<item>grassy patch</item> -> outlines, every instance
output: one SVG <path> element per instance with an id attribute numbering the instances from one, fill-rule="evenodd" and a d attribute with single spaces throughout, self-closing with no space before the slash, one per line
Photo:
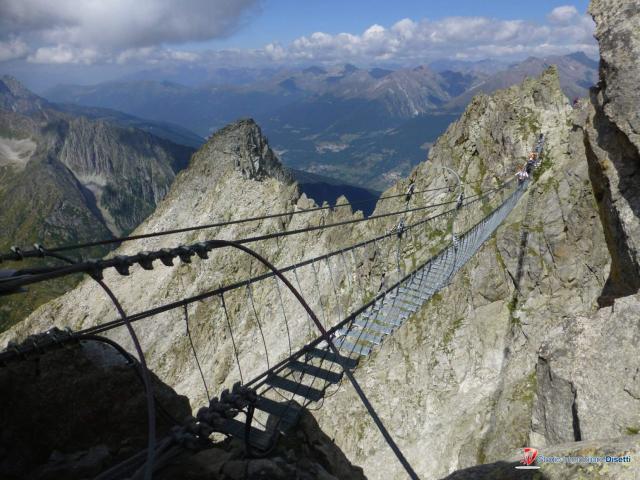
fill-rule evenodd
<path id="1" fill-rule="evenodd" d="M 546 155 L 542 153 L 542 160 L 540 165 L 534 170 L 533 174 L 533 178 L 536 183 L 544 173 L 551 168 L 552 162 L 550 158 Z"/>
<path id="2" fill-rule="evenodd" d="M 463 322 L 463 318 L 461 317 L 456 319 L 445 333 L 443 339 L 443 343 L 444 347 L 448 347 L 454 337 L 457 330 L 459 329 Z"/>

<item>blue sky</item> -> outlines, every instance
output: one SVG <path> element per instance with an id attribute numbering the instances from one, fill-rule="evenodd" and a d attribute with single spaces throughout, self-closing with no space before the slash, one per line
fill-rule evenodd
<path id="1" fill-rule="evenodd" d="M 504 20 L 520 19 L 543 22 L 547 14 L 557 7 L 573 4 L 580 13 L 586 12 L 589 1 L 543 0 L 534 1 L 510 0 L 493 0 L 489 1 L 473 0 L 335 0 L 312 1 L 298 0 L 272 0 L 264 2 L 260 13 L 230 38 L 211 41 L 192 45 L 195 49 L 216 48 L 256 48 L 276 40 L 284 43 L 288 43 L 299 37 L 318 31 L 334 34 L 345 32 L 362 32 L 373 24 L 390 25 L 404 18 L 419 19 L 425 18 L 436 19 L 452 16 L 485 16 Z"/>
<path id="2" fill-rule="evenodd" d="M 409 0 L 141 0 L 54 0 L 0 0 L 0 73 L 12 73 L 35 88 L 58 82 L 85 83 L 114 79 L 136 70 L 185 68 L 196 66 L 208 68 L 241 66 L 248 67 L 353 63 L 360 66 L 414 66 L 445 58 L 471 61 L 493 57 L 512 62 L 530 56 L 560 55 L 580 50 L 596 58 L 597 45 L 593 38 L 594 23 L 586 11 L 588 2 L 584 0 L 545 1 Z"/>

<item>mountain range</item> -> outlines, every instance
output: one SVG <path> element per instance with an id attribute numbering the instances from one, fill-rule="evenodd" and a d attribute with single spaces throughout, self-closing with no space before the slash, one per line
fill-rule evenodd
<path id="1" fill-rule="evenodd" d="M 46 246 L 90 241 L 128 233 L 150 214 L 168 190 L 177 172 L 186 167 L 194 149 L 154 135 L 145 130 L 161 130 L 167 134 L 167 127 L 153 122 L 147 123 L 129 116 L 93 109 L 88 117 L 77 114 L 85 108 L 76 108 L 74 113 L 60 108 L 26 89 L 12 77 L 5 76 L 0 79 L 0 223 L 0 248 L 5 251 L 12 245 L 28 245 L 37 242 Z M 29 297 L 27 305 L 20 296 L 3 301 L 0 311 L 0 327 L 13 323 L 38 304 L 60 293 L 74 283 L 73 279 L 66 282 L 55 282 L 46 290 L 38 290 Z M 95 248 L 94 255 L 102 255 L 106 251 Z M 181 134 L 191 139 L 192 134 Z M 135 128 L 127 123 L 146 129 Z"/>
<path id="2" fill-rule="evenodd" d="M 259 121 L 286 166 L 339 179 L 381 191 L 406 174 L 427 155 L 430 145 L 462 111 L 474 95 L 487 94 L 520 82 L 526 77 L 538 76 L 548 65 L 557 64 L 563 90 L 568 97 L 584 96 L 597 79 L 597 62 L 579 52 L 570 55 L 528 59 L 513 65 L 490 61 L 470 63 L 456 62 L 438 62 L 430 66 L 394 69 L 380 68 L 359 68 L 350 64 L 332 67 L 312 66 L 298 69 L 228 70 L 211 71 L 201 68 L 182 76 L 170 71 L 155 71 L 118 81 L 88 86 L 60 85 L 43 94 L 54 102 L 113 109 L 151 120 L 178 124 L 204 137 L 231 121 L 249 116 Z M 193 81 L 196 74 L 202 74 L 201 84 Z M 186 81 L 186 85 L 171 80 Z"/>
<path id="3" fill-rule="evenodd" d="M 127 234 L 149 215 L 167 192 L 177 174 L 188 165 L 191 155 L 204 139 L 182 127 L 162 121 L 146 120 L 106 108 L 55 104 L 31 92 L 13 77 L 5 76 L 0 79 L 0 205 L 0 249 L 4 251 L 14 245 L 27 246 L 36 242 L 48 246 L 81 243 Z M 299 170 L 290 170 L 300 190 L 320 204 L 324 202 L 334 203 L 343 194 L 351 201 L 359 202 L 361 210 L 368 215 L 373 209 L 380 192 Z M 13 296 L 0 305 L 0 331 L 19 320 L 41 303 L 62 293 L 76 282 L 72 279 L 52 283 L 46 290 L 35 287 L 29 296 Z M 95 248 L 91 252 L 95 257 L 107 253 L 107 248 Z"/>
<path id="4" fill-rule="evenodd" d="M 175 262 L 135 265 L 125 274 L 109 268 L 103 276 L 124 309 L 134 320 L 139 352 L 153 373 L 149 397 L 157 397 L 159 436 L 154 475 L 154 479 L 333 478 L 403 479 L 398 450 L 420 479 L 638 480 L 640 473 L 640 321 L 640 130 L 638 77 L 640 73 L 640 12 L 636 0 L 592 0 L 590 8 L 602 57 L 598 84 L 587 101 L 572 103 L 561 86 L 560 67 L 550 66 L 540 76 L 475 99 L 429 150 L 429 158 L 386 191 L 375 212 L 399 213 L 408 230 L 400 233 L 397 214 L 366 221 L 348 207 L 274 217 L 273 212 L 306 210 L 316 205 L 299 192 L 255 121 L 237 120 L 210 136 L 137 232 L 184 227 L 223 218 L 261 217 L 258 221 L 234 223 L 213 231 L 183 231 L 171 237 L 150 237 L 124 243 L 115 253 L 123 255 L 193 244 L 193 254 Z M 110 344 L 101 350 L 93 341 L 78 342 L 78 348 L 38 352 L 38 332 L 67 327 L 78 331 L 118 319 L 111 302 L 93 279 L 87 278 L 74 289 L 45 305 L 0 336 L 15 359 L 0 370 L 0 451 L 0 476 L 37 479 L 106 476 L 137 468 L 144 453 L 144 403 L 131 361 L 116 363 L 114 344 L 134 352 L 131 333 L 122 327 L 101 332 Z M 202 255 L 202 242 L 211 238 L 248 239 L 253 250 L 277 267 L 291 292 L 280 288 L 255 260 L 236 248 L 215 248 Z M 320 436 L 306 429 L 289 430 L 275 418 L 289 399 L 302 399 L 324 433 Z M 250 458 L 251 423 L 283 430 L 262 458 Z M 203 441 L 215 431 L 241 408 L 227 409 L 220 403 L 246 397 L 248 406 L 230 440 L 213 435 L 214 446 Z M 536 143 L 543 149 L 529 182 L 517 183 L 514 176 Z M 271 415 L 255 416 L 257 401 L 235 385 L 237 381 L 268 396 Z M 454 208 L 458 195 L 442 172 L 446 167 L 460 173 L 466 206 Z M 362 315 L 363 323 L 348 326 L 354 345 L 347 350 L 337 323 Z M 42 111 L 42 99 L 14 99 L 14 109 Z M 449 274 L 430 258 L 446 244 Z M 324 343 L 337 343 L 346 356 L 318 354 Z M 404 277 L 403 295 L 385 294 L 383 288 Z M 198 410 L 198 421 L 179 423 L 166 420 Z M 20 348 L 35 347 L 34 357 L 20 358 Z M 475 238 L 481 249 L 468 251 L 465 238 Z M 313 370 L 302 363 L 315 353 L 318 363 Z M 496 221 L 499 205 L 508 206 L 509 215 Z M 409 200 L 405 193 L 410 184 L 417 190 Z M 285 378 L 280 367 L 289 364 L 292 372 Z M 325 327 L 330 333 L 309 344 Z M 293 350 L 299 362 L 289 362 Z"/>

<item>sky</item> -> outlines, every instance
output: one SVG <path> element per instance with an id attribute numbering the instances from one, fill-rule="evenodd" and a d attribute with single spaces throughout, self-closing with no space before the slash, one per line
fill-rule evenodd
<path id="1" fill-rule="evenodd" d="M 14 74 L 28 85 L 60 83 L 90 83 L 113 79 L 136 70 L 186 67 L 192 65 L 215 67 L 353 63 L 357 65 L 418 65 L 445 58 L 473 61 L 492 57 L 511 61 L 527 57 L 562 54 L 580 50 L 597 57 L 597 45 L 593 38 L 594 23 L 586 13 L 588 0 L 541 1 L 499 0 L 481 2 L 477 0 L 90 0 L 0 0 L 0 72 Z"/>

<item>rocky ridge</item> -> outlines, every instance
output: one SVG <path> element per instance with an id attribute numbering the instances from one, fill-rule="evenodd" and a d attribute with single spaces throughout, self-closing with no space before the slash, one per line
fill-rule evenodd
<path id="1" fill-rule="evenodd" d="M 29 91 L 13 78 L 5 76 L 0 81 L 0 223 L 2 229 L 0 248 L 6 251 L 10 246 L 40 243 L 46 246 L 87 242 L 129 232 L 141 222 L 164 196 L 178 171 L 186 167 L 193 150 L 159 138 L 137 129 L 120 127 L 108 121 L 90 119 L 65 112 Z M 40 304 L 62 293 L 76 283 L 76 279 L 57 282 L 29 297 L 11 297 L 0 306 L 0 331 L 22 319 Z M 95 249 L 87 253 L 91 256 L 103 256 L 107 249 Z"/>
<path id="2" fill-rule="evenodd" d="M 576 281 L 585 284 L 584 297 L 594 298 L 604 282 L 608 259 L 588 181 L 587 167 L 569 154 L 583 143 L 570 137 L 568 123 L 574 115 L 560 89 L 555 69 L 540 78 L 497 94 L 477 98 L 462 117 L 435 146 L 431 160 L 412 173 L 418 191 L 453 183 L 437 166 L 449 165 L 457 170 L 477 190 L 487 190 L 513 171 L 532 145 L 539 130 L 547 132 L 548 169 L 538 182 L 531 250 L 540 249 L 543 255 L 527 257 L 524 270 L 530 272 L 519 289 L 531 305 L 510 309 L 520 236 L 521 206 L 493 243 L 489 244 L 442 295 L 432 301 L 356 372 L 387 424 L 395 425 L 394 434 L 420 473 L 436 476 L 492 458 L 527 441 L 528 421 L 522 420 L 533 408 L 537 346 L 528 345 L 522 338 L 538 335 L 532 324 L 569 305 L 580 313 L 592 309 L 573 293 Z M 250 168 L 255 157 L 268 166 L 270 157 L 255 123 L 243 120 L 214 135 L 194 157 L 190 168 L 179 174 L 168 196 L 141 228 L 148 231 L 309 206 L 313 205 L 273 167 L 270 175 L 254 175 L 262 169 Z M 211 260 L 150 272 L 137 270 L 124 279 L 108 272 L 106 279 L 129 312 L 189 295 L 259 270 L 248 259 L 230 252 L 215 254 Z M 395 266 L 396 240 L 364 255 L 358 252 L 356 266 L 334 264 L 332 273 L 340 291 L 340 302 L 336 303 L 328 270 L 320 268 L 317 282 L 311 269 L 297 271 L 301 289 L 312 301 L 312 307 L 334 322 L 378 288 L 383 267 Z M 399 469 L 377 432 L 367 421 L 346 385 L 316 414 L 321 424 L 353 461 L 362 464 L 371 478 L 393 478 Z M 173 311 L 136 326 L 155 373 L 180 392 L 188 393 L 195 405 L 205 402 L 201 380 L 195 375 L 181 314 Z M 194 305 L 188 315 L 198 355 L 212 385 L 220 387 L 238 377 L 218 298 Z M 369 226 L 346 227 L 258 245 L 258 250 L 280 266 L 389 230 L 394 221 L 378 221 Z M 84 282 L 79 288 L 39 310 L 14 332 L 32 331 L 51 322 L 82 328 L 114 314 L 92 282 Z M 244 376 L 249 377 L 267 366 L 247 291 L 225 297 L 235 331 Z M 239 225 L 217 232 L 177 235 L 171 245 L 215 237 L 236 238 L 354 217 L 349 207 L 333 211 L 266 220 L 256 226 Z M 286 352 L 286 332 L 281 321 L 273 283 L 254 285 L 251 291 L 273 361 Z M 306 318 L 292 300 L 285 297 L 285 307 L 294 344 L 310 335 Z M 404 247 L 403 257 L 427 257 L 429 231 L 419 232 Z M 149 239 L 119 249 L 123 254 L 167 245 L 167 239 Z M 577 240 L 588 261 L 586 266 L 567 253 Z M 378 212 L 402 209 L 401 199 L 378 205 Z M 521 425 L 506 436 L 491 433 L 520 420 Z M 445 191 L 420 200 L 428 203 L 456 196 Z M 503 354 L 515 340 L 524 345 L 508 359 Z M 499 401 L 513 406 L 508 416 L 502 417 Z M 405 191 L 408 181 L 402 181 L 387 194 Z M 113 337 L 127 345 L 126 333 L 114 332 Z M 465 408 L 449 418 L 453 404 Z M 464 230 L 465 218 L 457 219 L 456 229 Z M 360 282 L 368 287 L 364 292 L 352 287 Z M 408 224 L 422 217 L 417 213 L 407 218 Z M 526 295 L 534 288 L 546 297 Z M 403 402 L 389 402 L 388 391 Z M 438 299 L 457 298 L 455 304 Z M 522 375 L 524 360 L 530 365 Z M 560 179 L 557 172 L 568 170 Z M 486 426 L 478 431 L 478 421 Z"/>
<path id="3" fill-rule="evenodd" d="M 638 254 L 640 247 L 640 189 L 637 182 L 640 175 L 640 96 L 637 87 L 637 80 L 640 69 L 638 58 L 640 54 L 640 6 L 635 2 L 593 1 L 590 10 L 596 22 L 596 33 L 601 49 L 600 82 L 591 92 L 591 99 L 583 129 L 591 177 L 612 259 L 612 268 L 602 300 L 603 304 L 610 303 L 611 299 L 637 292 L 640 287 L 640 258 Z"/>
<path id="4" fill-rule="evenodd" d="M 467 194 L 492 187 L 522 164 L 539 131 L 546 134 L 545 159 L 528 194 L 491 240 L 451 283 L 357 369 L 356 375 L 399 444 L 420 475 L 438 479 L 464 468 L 450 478 L 513 478 L 513 448 L 533 445 L 552 453 L 628 453 L 637 451 L 640 402 L 637 394 L 640 368 L 634 346 L 638 344 L 637 295 L 607 294 L 609 306 L 599 309 L 598 297 L 617 274 L 617 241 L 633 260 L 636 248 L 606 223 L 634 228 L 634 211 L 609 208 L 605 200 L 621 194 L 616 182 L 598 184 L 587 119 L 604 113 L 596 101 L 573 110 L 560 88 L 557 73 L 552 67 L 543 76 L 489 96 L 478 96 L 434 146 L 428 163 L 419 165 L 411 175 L 418 191 L 448 184 L 439 165 L 454 167 L 468 183 Z M 142 228 L 156 229 L 311 206 L 293 185 L 270 176 L 253 178 L 245 172 L 255 154 L 266 156 L 260 142 L 239 139 L 258 138 L 257 125 L 248 122 L 233 125 L 222 135 L 215 136 L 195 157 L 190 168 L 179 175 L 169 194 Z M 231 253 L 219 254 L 209 260 L 151 272 L 136 271 L 129 277 L 105 276 L 129 312 L 211 288 L 259 269 L 245 258 Z M 383 269 L 395 264 L 395 241 L 363 254 L 319 272 L 299 270 L 300 289 L 315 303 L 311 306 L 333 322 L 377 290 Z M 352 462 L 362 465 L 369 478 L 399 478 L 397 463 L 346 384 L 314 416 Z M 262 283 L 225 299 L 237 334 L 241 361 L 248 378 L 267 364 L 251 303 L 253 297 L 272 362 L 287 352 L 287 339 L 274 284 Z M 184 333 L 184 317 L 173 312 L 136 325 L 151 364 L 160 378 L 201 405 L 204 395 Z M 217 298 L 201 302 L 189 310 L 193 339 L 210 383 L 217 390 L 237 376 L 231 346 Z M 89 281 L 44 307 L 3 338 L 16 337 L 60 323 L 78 329 L 110 316 L 113 312 Z M 394 223 L 380 220 L 370 224 L 316 232 L 275 244 L 258 244 L 259 251 L 280 266 L 387 231 Z M 227 230 L 175 236 L 173 245 L 214 237 L 234 238 L 349 218 L 358 215 L 343 207 L 333 211 L 266 220 L 255 226 L 237 225 Z M 636 21 L 633 2 L 592 2 L 600 39 Z M 588 470 L 544 464 L 540 478 L 634 478 L 638 467 L 618 471 L 611 466 Z M 285 298 L 284 307 L 296 344 L 308 336 L 305 316 L 291 299 Z M 404 258 L 426 258 L 435 230 L 427 230 L 402 246 Z M 152 239 L 120 248 L 125 253 L 164 246 L 167 242 Z M 378 212 L 402 207 L 401 200 L 378 205 Z M 386 193 L 404 192 L 410 180 L 402 180 Z M 626 16 L 612 27 L 608 14 L 617 13 Z M 451 197 L 449 193 L 422 197 L 425 202 Z M 598 138 L 625 130 L 601 128 Z M 635 164 L 625 156 L 619 165 L 632 169 Z M 127 345 L 125 333 L 116 332 L 113 337 Z M 246 129 L 254 133 L 240 137 L 231 133 Z M 331 287 L 332 279 L 337 283 L 338 302 Z M 458 217 L 456 227 L 463 228 L 467 219 Z M 633 279 L 633 267 L 624 274 Z M 609 49 L 603 42 L 603 59 Z M 214 167 L 227 164 L 223 172 Z"/>

